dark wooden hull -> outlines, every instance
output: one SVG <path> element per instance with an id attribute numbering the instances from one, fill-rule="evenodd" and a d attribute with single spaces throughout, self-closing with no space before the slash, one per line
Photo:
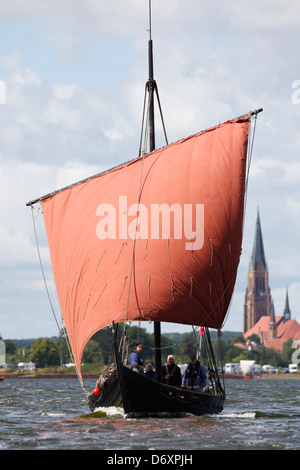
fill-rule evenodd
<path id="1" fill-rule="evenodd" d="M 126 415 L 147 416 L 165 414 L 191 414 L 199 416 L 209 414 L 217 414 L 222 411 L 225 399 L 225 395 L 216 395 L 188 390 L 183 388 L 179 388 L 156 382 L 149 379 L 142 374 L 131 370 L 119 363 L 120 372 L 115 371 L 114 377 L 109 386 L 107 384 L 103 387 L 101 396 L 98 400 L 91 396 L 89 404 L 92 411 L 96 408 L 100 407 L 117 406 L 123 406 Z"/>
<path id="2" fill-rule="evenodd" d="M 88 403 L 92 412 L 97 408 L 102 407 L 111 407 L 109 406 L 121 407 L 123 406 L 122 399 L 122 395 L 120 385 L 119 375 L 118 374 L 117 369 L 115 369 L 109 378 L 105 383 L 101 391 L 101 396 L 90 395 L 88 399 Z"/>

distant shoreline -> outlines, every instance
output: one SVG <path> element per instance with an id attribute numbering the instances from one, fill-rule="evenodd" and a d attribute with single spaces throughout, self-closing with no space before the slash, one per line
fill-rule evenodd
<path id="1" fill-rule="evenodd" d="M 300 374 L 298 373 L 288 373 L 286 374 L 263 374 L 260 376 L 256 376 L 253 378 L 260 379 L 300 379 Z"/>
<path id="2" fill-rule="evenodd" d="M 272 374 L 267 374 L 255 375 L 251 378 L 258 380 L 263 380 L 286 379 L 300 379 L 300 374 L 298 373 L 293 373 L 281 374 L 283 373 L 276 374 L 270 373 Z M 233 378 L 238 378 L 242 379 L 244 378 L 242 375 L 238 374 L 226 374 L 219 376 L 222 378 L 228 378 L 226 379 Z"/>
<path id="3" fill-rule="evenodd" d="M 10 373 L 12 374 L 0 374 L 0 377 L 9 378 L 78 378 L 77 374 L 73 373 L 67 374 L 69 373 L 63 374 L 42 374 L 37 373 L 29 374 Z M 82 374 L 83 379 L 84 378 L 98 378 L 99 374 Z"/>
<path id="4" fill-rule="evenodd" d="M 76 373 L 66 373 L 64 374 L 60 373 L 46 374 L 40 373 L 24 374 L 14 373 L 8 374 L 2 373 L 4 374 L 0 374 L 0 379 L 1 377 L 5 378 L 40 378 L 40 379 L 44 378 L 48 379 L 49 378 L 76 378 L 78 377 Z M 271 380 L 278 379 L 300 379 L 300 373 L 284 374 L 281 373 L 277 374 L 262 374 L 259 376 L 257 375 L 253 376 L 253 379 L 260 379 L 264 380 L 267 379 Z M 223 374 L 219 376 L 222 380 L 223 378 L 227 379 L 243 379 L 244 377 L 239 374 Z M 83 379 L 89 378 L 93 379 L 98 378 L 99 374 L 82 374 Z"/>

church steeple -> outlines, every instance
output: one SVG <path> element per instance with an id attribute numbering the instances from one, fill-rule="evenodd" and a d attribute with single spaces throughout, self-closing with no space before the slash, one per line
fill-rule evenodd
<path id="1" fill-rule="evenodd" d="M 263 330 L 268 335 L 264 339 L 269 344 L 274 344 L 274 340 L 281 341 L 283 337 L 282 328 L 283 324 L 287 322 L 283 329 L 288 330 L 289 322 L 291 319 L 291 313 L 289 303 L 288 287 L 286 293 L 285 306 L 282 317 L 275 317 L 275 310 L 268 281 L 269 277 L 265 255 L 260 220 L 259 207 L 257 213 L 254 240 L 249 266 L 248 275 L 248 281 L 245 293 L 243 323 L 243 327 L 245 338 L 247 332 L 252 329 L 262 317 L 269 316 L 268 328 Z M 266 324 L 267 320 L 265 318 L 256 329 L 261 336 L 261 341 L 263 342 L 263 338 L 262 331 L 259 329 Z M 277 338 L 277 331 L 279 336 Z"/>
<path id="2" fill-rule="evenodd" d="M 254 241 L 248 274 L 248 283 L 245 294 L 244 311 L 244 333 L 253 327 L 260 318 L 265 315 L 270 316 L 272 312 L 272 301 L 271 292 L 268 283 L 268 270 L 264 250 L 259 211 L 258 208 L 257 213 L 255 232 Z"/>
<path id="3" fill-rule="evenodd" d="M 283 314 L 283 321 L 286 322 L 286 321 L 291 319 L 291 313 L 289 305 L 288 288 L 286 291 L 286 295 L 285 308 Z"/>
<path id="4" fill-rule="evenodd" d="M 260 220 L 259 209 L 257 209 L 257 213 L 256 226 L 254 241 L 251 259 L 252 260 L 253 270 L 256 271 L 259 261 L 261 260 L 265 269 L 266 269 L 267 272 L 267 266 L 265 258 L 263 242 L 262 236 L 261 225 Z"/>
<path id="5" fill-rule="evenodd" d="M 277 327 L 276 323 L 274 305 L 272 301 L 272 305 L 270 315 L 270 319 L 268 331 L 268 338 L 272 340 L 276 338 L 277 336 Z"/>

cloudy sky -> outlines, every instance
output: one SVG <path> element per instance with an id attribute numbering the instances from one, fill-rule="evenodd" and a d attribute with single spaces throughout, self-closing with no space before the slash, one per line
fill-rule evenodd
<path id="1" fill-rule="evenodd" d="M 34 236 L 31 211 L 26 205 L 28 201 L 137 156 L 141 123 L 144 88 L 147 78 L 148 0 L 26 0 L 12 0 L 0 3 L 0 219 L 0 334 L 5 339 L 57 335 L 57 329 L 43 283 Z M 243 304 L 254 234 L 256 215 L 259 206 L 266 256 L 269 268 L 269 281 L 277 316 L 283 313 L 286 288 L 288 287 L 292 317 L 300 322 L 300 67 L 299 55 L 300 33 L 300 0 L 223 0 L 152 0 L 155 77 L 158 83 L 169 143 L 259 107 L 265 108 L 258 119 L 248 194 L 243 250 L 235 292 L 225 330 L 241 331 L 243 327 Z M 42 256 L 47 257 L 41 216 L 36 205 L 34 211 Z M 157 146 L 165 144 L 159 130 Z"/>

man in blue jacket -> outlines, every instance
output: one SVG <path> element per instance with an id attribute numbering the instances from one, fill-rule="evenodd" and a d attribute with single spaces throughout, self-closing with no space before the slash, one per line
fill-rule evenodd
<path id="1" fill-rule="evenodd" d="M 143 358 L 141 354 L 143 346 L 142 343 L 136 343 L 135 348 L 131 353 L 128 360 L 129 364 L 129 366 L 132 366 L 133 364 L 137 364 L 139 369 L 144 367 L 144 362 Z"/>
<path id="2" fill-rule="evenodd" d="M 183 384 L 186 388 L 190 388 L 193 390 L 199 391 L 204 389 L 206 385 L 207 379 L 205 368 L 197 359 L 195 355 L 191 355 L 191 361 L 186 370 L 185 375 L 183 379 Z"/>

